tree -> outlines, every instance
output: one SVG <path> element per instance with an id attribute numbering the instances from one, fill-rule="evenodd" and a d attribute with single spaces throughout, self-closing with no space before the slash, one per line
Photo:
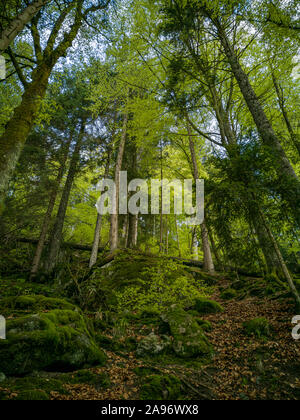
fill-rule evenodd
<path id="1" fill-rule="evenodd" d="M 45 6 L 51 0 L 35 0 L 28 6 L 14 19 L 10 22 L 8 26 L 1 30 L 0 35 L 0 53 L 4 52 L 9 46 L 20 32 L 21 32 L 34 16 L 36 16 L 43 6 Z"/>
<path id="2" fill-rule="evenodd" d="M 41 35 L 39 31 L 39 24 L 42 25 L 40 14 L 31 19 L 30 30 L 34 45 L 36 65 L 31 75 L 31 82 L 28 82 L 22 74 L 21 81 L 24 85 L 24 91 L 20 105 L 15 109 L 12 117 L 6 125 L 6 129 L 0 138 L 0 152 L 3 157 L 0 164 L 0 200 L 3 201 L 13 172 L 19 159 L 20 154 L 40 109 L 41 104 L 45 95 L 50 75 L 54 67 L 60 58 L 66 55 L 67 51 L 71 46 L 77 35 L 84 20 L 92 13 L 98 10 L 103 10 L 107 8 L 109 3 L 100 1 L 97 6 L 91 5 L 84 9 L 84 0 L 77 0 L 63 5 L 63 9 L 57 8 L 53 14 L 49 11 L 56 19 L 49 37 L 45 49 L 42 48 Z M 67 24 L 70 18 L 74 21 L 71 25 Z M 62 30 L 64 36 L 58 36 Z M 46 19 L 50 17 L 47 14 Z"/>

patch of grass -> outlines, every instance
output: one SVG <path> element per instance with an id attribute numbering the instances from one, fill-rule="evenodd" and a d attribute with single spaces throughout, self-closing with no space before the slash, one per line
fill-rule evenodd
<path id="1" fill-rule="evenodd" d="M 245 333 L 250 336 L 254 336 L 258 338 L 266 338 L 270 337 L 271 333 L 271 329 L 270 324 L 268 320 L 264 318 L 257 318 L 252 320 L 251 320 L 244 323 L 243 326 Z"/>

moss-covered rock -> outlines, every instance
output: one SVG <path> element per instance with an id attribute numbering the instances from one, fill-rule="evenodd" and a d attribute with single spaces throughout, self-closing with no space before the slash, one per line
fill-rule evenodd
<path id="1" fill-rule="evenodd" d="M 200 319 L 196 319 L 196 320 L 198 324 L 204 332 L 205 331 L 211 331 L 212 329 L 212 324 L 208 321 Z"/>
<path id="2" fill-rule="evenodd" d="M 236 290 L 232 289 L 233 288 L 229 288 L 225 290 L 221 293 L 221 298 L 225 300 L 230 300 L 236 297 L 237 295 L 237 294 Z"/>
<path id="3" fill-rule="evenodd" d="M 20 312 L 24 311 L 35 312 L 51 310 L 56 309 L 71 310 L 80 312 L 80 309 L 71 303 L 64 299 L 47 297 L 42 295 L 25 295 L 23 296 L 17 296 L 7 297 L 0 300 L 0 310 L 2 314 L 6 314 L 10 315 L 14 312 Z"/>
<path id="4" fill-rule="evenodd" d="M 41 313 L 18 318 L 7 321 L 7 339 L 0 342 L 0 351 L 1 369 L 5 374 L 12 375 L 20 375 L 29 373 L 35 370 L 61 370 L 65 371 L 72 370 L 86 366 L 105 363 L 105 356 L 102 351 L 98 348 L 83 316 L 78 312 L 70 310 L 55 310 L 45 313 Z"/>
<path id="5" fill-rule="evenodd" d="M 161 316 L 164 322 L 168 323 L 172 335 L 174 339 L 172 343 L 173 349 L 178 356 L 186 358 L 195 357 L 203 355 L 207 355 L 212 352 L 212 348 L 198 323 L 195 318 L 190 315 L 177 305 L 172 305 L 169 310 L 162 314 Z"/>
<path id="6" fill-rule="evenodd" d="M 269 337 L 271 334 L 271 329 L 270 324 L 268 320 L 264 318 L 257 318 L 252 320 L 251 320 L 244 323 L 243 326 L 245 333 L 250 336 L 255 336 L 259 338 L 265 337 Z"/>
<path id="7" fill-rule="evenodd" d="M 0 400 L 14 399 L 21 400 L 37 400 L 41 399 L 43 400 L 50 399 L 51 394 L 53 391 L 57 392 L 62 395 L 69 393 L 64 387 L 63 383 L 61 380 L 49 377 L 49 374 L 44 373 L 44 376 L 30 376 L 22 378 L 10 378 L 5 381 L 1 386 L 6 391 L 1 395 L 0 393 Z"/>
<path id="8" fill-rule="evenodd" d="M 90 370 L 84 369 L 86 370 L 82 370 L 75 372 L 61 375 L 59 378 L 63 383 L 74 384 L 86 384 L 94 386 L 97 389 L 102 389 L 108 388 L 111 384 L 110 380 L 109 375 L 103 372 L 99 373 L 95 373 Z"/>
<path id="9" fill-rule="evenodd" d="M 154 375 L 147 377 L 147 383 L 141 386 L 140 395 L 140 400 L 175 400 L 180 398 L 181 388 L 181 383 L 179 379 L 172 375 L 168 376 L 164 375 Z"/>
<path id="10" fill-rule="evenodd" d="M 172 348 L 171 338 L 165 335 L 161 336 L 156 335 L 153 332 L 139 342 L 137 349 L 137 355 L 139 356 L 150 355 L 156 355 L 161 354 L 166 352 Z"/>
<path id="11" fill-rule="evenodd" d="M 45 391 L 41 390 L 26 390 L 22 391 L 18 392 L 20 393 L 14 394 L 16 395 L 10 399 L 17 400 L 28 400 L 33 401 L 46 400 L 50 400 L 50 398 Z"/>
<path id="12" fill-rule="evenodd" d="M 166 308 L 175 303 L 187 307 L 192 305 L 195 299 L 205 294 L 208 289 L 202 280 L 196 280 L 190 272 L 178 261 L 173 261 L 165 257 L 152 255 L 130 250 L 123 250 L 116 252 L 114 259 L 109 265 L 99 268 L 95 267 L 91 275 L 81 285 L 81 294 L 84 298 L 85 303 L 90 310 L 99 310 L 99 306 L 104 311 L 115 311 L 120 315 L 126 309 L 131 312 L 138 313 L 142 312 L 148 308 L 155 309 L 161 312 L 161 308 Z"/>
<path id="13" fill-rule="evenodd" d="M 203 315 L 208 314 L 212 314 L 222 312 L 224 311 L 224 309 L 220 304 L 216 302 L 203 297 L 203 298 L 196 299 L 195 303 L 194 308 L 199 314 Z"/>

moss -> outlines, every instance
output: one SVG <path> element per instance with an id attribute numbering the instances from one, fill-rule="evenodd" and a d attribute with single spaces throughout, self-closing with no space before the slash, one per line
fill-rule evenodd
<path id="1" fill-rule="evenodd" d="M 26 390 L 28 391 L 23 391 L 19 392 L 16 396 L 11 399 L 16 400 L 29 400 L 33 401 L 42 400 L 50 400 L 49 394 L 48 396 L 47 393 L 41 390 Z"/>
<path id="2" fill-rule="evenodd" d="M 170 337 L 166 336 L 158 336 L 152 332 L 149 335 L 139 342 L 137 349 L 137 355 L 139 356 L 164 354 L 168 352 L 172 349 L 172 345 Z"/>
<path id="3" fill-rule="evenodd" d="M 9 375 L 30 373 L 35 370 L 73 370 L 87 365 L 102 364 L 105 360 L 105 356 L 102 351 L 98 348 L 84 318 L 80 313 L 69 310 L 54 310 L 47 313 L 42 313 L 35 315 L 18 318 L 7 322 L 7 340 L 0 342 L 0 350 L 1 368 L 4 373 Z"/>
<path id="4" fill-rule="evenodd" d="M 179 379 L 172 375 L 168 376 L 162 375 L 153 375 L 147 378 L 147 383 L 141 386 L 140 395 L 140 400 L 175 400 L 180 398 L 181 390 L 181 383 Z"/>
<path id="5" fill-rule="evenodd" d="M 173 304 L 169 309 L 169 310 L 162 314 L 162 319 L 169 324 L 171 334 L 174 339 L 172 342 L 173 349 L 178 356 L 186 358 L 194 357 L 211 354 L 212 349 L 207 339 L 202 330 L 199 326 L 195 318 L 191 316 L 178 306 Z"/>
<path id="6" fill-rule="evenodd" d="M 246 283 L 245 280 L 238 280 L 234 281 L 231 285 L 231 289 L 234 289 L 236 291 L 240 290 L 244 288 Z"/>
<path id="7" fill-rule="evenodd" d="M 0 309 L 1 313 L 11 315 L 12 312 L 16 312 L 18 313 L 24 311 L 36 312 L 48 310 L 59 309 L 72 310 L 81 312 L 79 308 L 64 299 L 54 298 L 47 297 L 42 295 L 27 295 L 23 296 L 18 296 L 8 297 L 0 300 Z"/>
<path id="8" fill-rule="evenodd" d="M 96 388 L 98 389 L 103 388 L 108 388 L 111 384 L 109 376 L 105 373 L 95 373 L 89 370 L 82 370 L 69 374 L 64 374 L 60 376 L 60 380 L 64 382 L 64 383 L 77 384 L 87 384 L 92 385 Z"/>
<path id="9" fill-rule="evenodd" d="M 195 301 L 194 309 L 201 315 L 208 314 L 210 314 L 222 312 L 224 311 L 224 308 L 218 303 L 214 301 L 210 300 L 206 298 L 200 298 Z"/>
<path id="10" fill-rule="evenodd" d="M 17 394 L 12 397 L 14 399 L 21 400 L 50 399 L 51 392 L 55 391 L 62 395 L 64 395 L 68 393 L 64 387 L 62 381 L 56 379 L 45 377 L 44 378 L 31 376 L 30 377 L 18 378 L 12 378 L 7 380 L 2 386 L 7 390 L 0 399 L 11 399 L 11 394 L 12 395 Z"/>
<path id="11" fill-rule="evenodd" d="M 212 329 L 212 324 L 208 321 L 200 319 L 197 319 L 198 326 L 199 325 L 202 329 L 204 331 L 211 331 Z"/>
<path id="12" fill-rule="evenodd" d="M 230 300 L 236 297 L 237 295 L 237 294 L 236 290 L 229 288 L 225 290 L 221 293 L 221 298 L 225 300 Z"/>
<path id="13" fill-rule="evenodd" d="M 270 325 L 268 320 L 264 318 L 257 318 L 252 320 L 251 320 L 244 323 L 243 326 L 245 333 L 250 336 L 255 336 L 259 338 L 268 337 L 270 336 L 271 332 L 271 330 Z"/>
<path id="14" fill-rule="evenodd" d="M 128 250 L 117 252 L 113 261 L 106 267 L 93 270 L 93 274 L 81 285 L 81 290 L 83 295 L 87 295 L 88 306 L 90 310 L 99 310 L 100 306 L 103 311 L 108 310 L 112 310 L 121 314 L 126 307 L 128 311 L 135 312 L 144 311 L 149 313 L 149 321 L 145 318 L 146 323 L 158 320 L 157 314 L 153 314 L 153 308 L 160 310 L 161 307 L 167 307 L 175 302 L 184 305 L 191 305 L 194 299 L 201 296 L 201 290 L 205 294 L 207 287 L 203 286 L 203 281 L 200 285 L 190 272 L 178 262 L 159 256 L 148 255 L 133 251 Z M 91 286 L 93 286 L 94 293 L 90 295 Z M 131 318 L 131 314 L 126 315 Z"/>
<path id="15" fill-rule="evenodd" d="M 217 282 L 217 281 L 216 277 L 204 272 L 200 269 L 192 267 L 186 267 L 185 270 L 191 273 L 196 280 L 200 280 L 204 282 L 206 285 L 210 286 L 214 286 Z"/>
<path id="16" fill-rule="evenodd" d="M 20 278 L 19 274 L 16 276 L 12 276 L 1 278 L 1 296 L 6 297 L 12 296 L 33 295 L 38 295 L 40 294 L 46 296 L 57 296 L 58 292 L 53 285 L 49 284 L 33 283 L 29 281 L 24 278 Z"/>
<path id="17" fill-rule="evenodd" d="M 138 376 L 141 377 L 146 377 L 153 374 L 158 373 L 159 373 L 159 370 L 153 367 L 147 367 L 143 366 L 141 367 L 137 367 L 133 369 L 134 373 Z"/>

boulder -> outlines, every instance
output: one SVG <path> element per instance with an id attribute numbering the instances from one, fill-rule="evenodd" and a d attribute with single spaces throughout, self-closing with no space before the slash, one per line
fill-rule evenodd
<path id="1" fill-rule="evenodd" d="M 2 298 L 0 301 L 0 310 L 3 315 L 7 314 L 27 312 L 33 313 L 41 311 L 59 309 L 67 310 L 80 311 L 80 309 L 73 304 L 64 299 L 47 297 L 43 295 L 26 295 L 22 296 L 14 296 Z"/>
<path id="2" fill-rule="evenodd" d="M 201 328 L 197 322 L 196 319 L 186 312 L 180 307 L 176 305 L 172 305 L 166 312 L 161 315 L 163 321 L 169 324 L 171 334 L 174 339 L 172 343 L 174 352 L 180 357 L 187 358 L 208 355 L 212 353 L 212 348 Z"/>
<path id="3" fill-rule="evenodd" d="M 206 298 L 197 298 L 195 302 L 194 308 L 199 314 L 203 315 L 208 314 L 212 314 L 222 312 L 224 311 L 224 308 L 218 303 L 214 301 L 210 300 Z"/>
<path id="4" fill-rule="evenodd" d="M 7 340 L 0 340 L 0 350 L 1 370 L 7 375 L 23 375 L 38 370 L 70 371 L 87 366 L 103 364 L 106 358 L 103 352 L 97 347 L 92 333 L 88 328 L 87 322 L 81 313 L 73 310 L 57 310 L 25 316 L 7 321 Z"/>
<path id="5" fill-rule="evenodd" d="M 171 338 L 165 335 L 161 336 L 156 335 L 152 332 L 139 343 L 137 349 L 137 355 L 139 356 L 150 355 L 157 355 L 165 352 L 172 347 L 171 344 Z"/>

